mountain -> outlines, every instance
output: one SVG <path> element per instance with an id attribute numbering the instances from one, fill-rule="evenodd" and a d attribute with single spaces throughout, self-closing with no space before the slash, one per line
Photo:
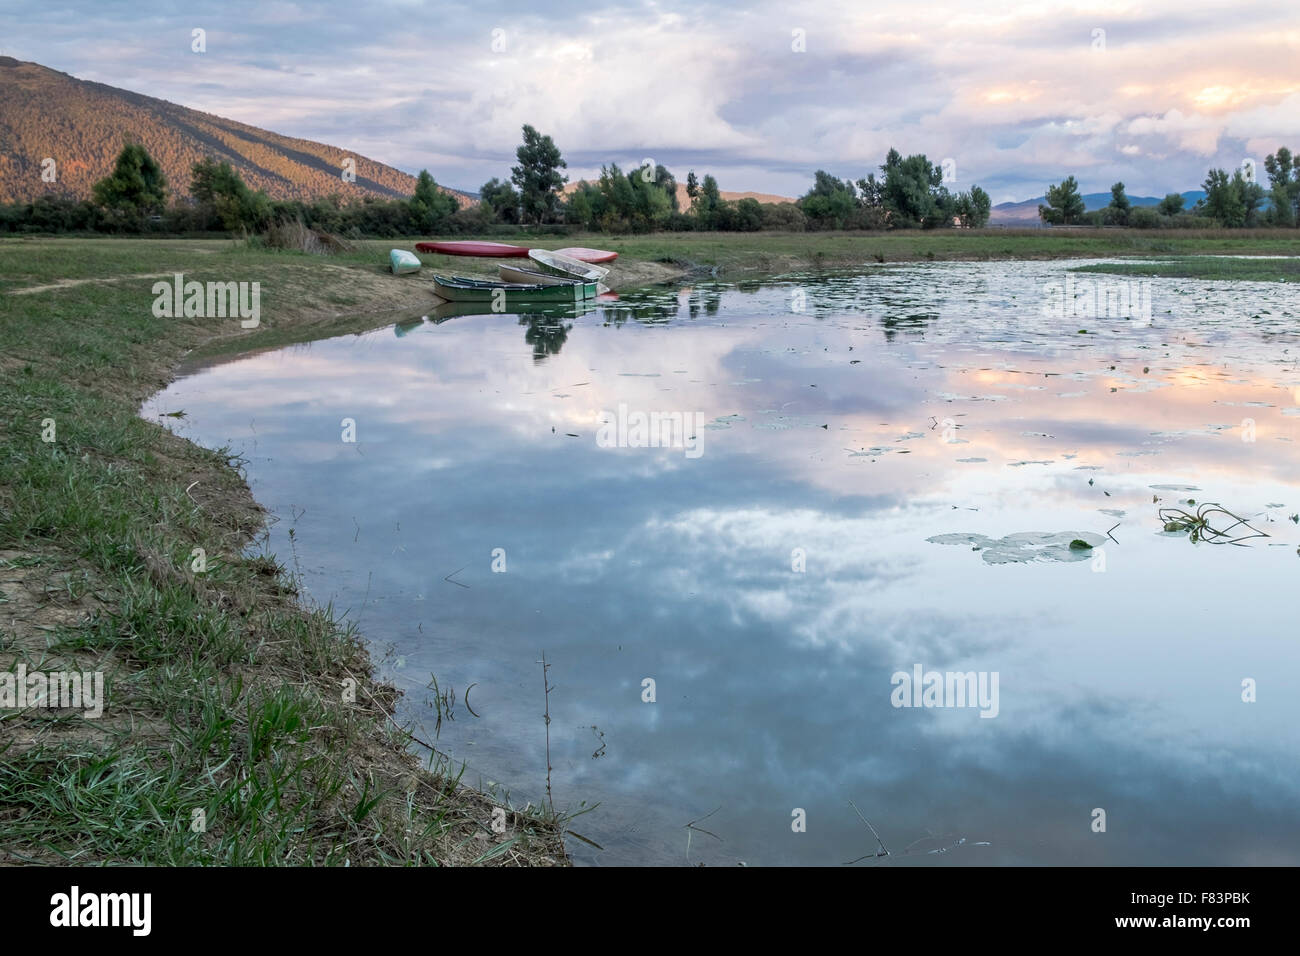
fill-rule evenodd
<path id="1" fill-rule="evenodd" d="M 794 198 L 750 191 L 738 192 L 720 190 L 720 197 L 726 201 L 736 201 L 747 198 L 752 198 L 763 204 L 792 203 L 796 201 Z M 676 191 L 680 210 L 685 211 L 690 208 L 690 200 L 686 191 L 686 186 L 684 182 L 678 182 Z"/>
<path id="2" fill-rule="evenodd" d="M 991 209 L 990 224 L 1020 225 L 1039 224 L 1038 205 L 1046 205 L 1046 196 L 1041 196 L 1036 198 L 1014 203 L 1008 202 L 997 204 Z M 1112 194 L 1108 191 L 1082 195 L 1086 210 L 1091 211 L 1109 206 Z M 1129 196 L 1131 206 L 1156 206 L 1164 197 L 1151 197 Z M 1198 190 L 1182 192 L 1185 202 L 1184 208 L 1191 208 L 1196 202 L 1205 197 L 1205 192 Z"/>
<path id="3" fill-rule="evenodd" d="M 368 195 L 386 199 L 411 197 L 416 178 L 397 169 L 336 147 L 281 135 L 137 93 L 79 79 L 37 64 L 0 56 L 0 202 L 28 201 L 49 192 L 89 198 L 93 184 L 108 174 L 126 138 L 142 144 L 161 165 L 173 195 L 187 195 L 192 165 L 206 156 L 230 162 L 251 188 L 263 190 L 274 199 L 308 200 L 334 193 Z M 55 159 L 57 183 L 42 182 L 42 160 Z M 355 183 L 344 182 L 341 173 L 346 159 L 355 160 Z M 445 188 L 463 207 L 475 201 L 467 193 Z"/>

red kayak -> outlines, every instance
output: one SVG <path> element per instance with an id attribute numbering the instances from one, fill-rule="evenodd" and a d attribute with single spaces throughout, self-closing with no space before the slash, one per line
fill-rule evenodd
<path id="1" fill-rule="evenodd" d="M 522 258 L 528 256 L 529 250 L 525 247 L 487 241 L 431 241 L 415 243 L 416 251 L 458 256 L 501 258 Z"/>
<path id="2" fill-rule="evenodd" d="M 588 263 L 594 264 L 612 262 L 620 253 L 582 247 L 572 247 L 556 250 L 557 253 Z"/>

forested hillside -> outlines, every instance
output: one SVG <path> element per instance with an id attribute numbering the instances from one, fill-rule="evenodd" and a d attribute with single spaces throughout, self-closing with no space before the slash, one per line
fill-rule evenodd
<path id="1" fill-rule="evenodd" d="M 52 193 L 87 199 L 95 182 L 108 174 L 126 139 L 143 145 L 161 165 L 172 189 L 183 196 L 189 189 L 191 167 L 206 156 L 229 162 L 252 189 L 265 191 L 272 199 L 310 200 L 333 193 L 406 199 L 415 191 L 415 178 L 397 169 L 329 145 L 292 138 L 133 92 L 75 78 L 33 63 L 0 56 L 0 203 L 27 201 Z M 43 181 L 42 162 L 53 159 L 56 181 Z M 355 161 L 355 182 L 346 181 L 342 175 L 346 159 Z M 469 195 L 446 189 L 463 206 L 471 202 Z"/>

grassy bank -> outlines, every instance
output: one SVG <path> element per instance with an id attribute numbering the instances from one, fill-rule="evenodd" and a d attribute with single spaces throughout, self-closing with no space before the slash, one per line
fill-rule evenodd
<path id="1" fill-rule="evenodd" d="M 1300 282 L 1300 259 L 1242 258 L 1221 258 L 1198 256 L 1139 263 L 1110 263 L 1080 266 L 1071 271 L 1127 275 L 1145 277 L 1188 278 L 1207 280 L 1263 281 L 1274 282 Z"/>
<path id="2" fill-rule="evenodd" d="M 229 242 L 129 240 L 0 241 L 0 670 L 103 672 L 106 698 L 102 718 L 43 707 L 0 710 L 0 863 L 273 864 L 555 864 L 565 862 L 556 819 L 459 786 L 461 769 L 439 759 L 424 767 L 392 718 L 395 692 L 375 681 L 360 636 L 299 602 L 294 582 L 272 556 L 245 552 L 265 520 L 229 455 L 199 448 L 136 416 L 141 401 L 164 384 L 185 352 L 211 339 L 267 345 L 330 321 L 355 331 L 429 306 L 428 284 L 396 281 L 371 264 L 326 263 L 296 255 L 249 251 Z M 237 319 L 159 319 L 152 314 L 152 275 L 179 272 L 194 280 L 261 282 L 262 328 L 243 331 Z M 504 834 L 492 830 L 495 806 L 508 808 Z"/>

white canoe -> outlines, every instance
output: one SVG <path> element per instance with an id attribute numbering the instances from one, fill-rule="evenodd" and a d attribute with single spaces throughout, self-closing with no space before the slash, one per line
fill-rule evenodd
<path id="1" fill-rule="evenodd" d="M 421 261 L 415 254 L 399 249 L 392 249 L 390 253 L 390 265 L 393 274 L 406 274 L 418 272 L 422 265 Z"/>
<path id="2" fill-rule="evenodd" d="M 590 264 L 552 251 L 541 249 L 530 249 L 528 254 L 530 259 L 537 267 L 537 271 L 568 278 L 591 282 L 603 280 L 611 270 L 604 267 Z"/>
<path id="3" fill-rule="evenodd" d="M 569 284 L 578 280 L 574 277 L 541 272 L 502 264 L 499 268 L 499 274 L 502 281 L 512 283 L 520 283 L 544 285 L 560 285 Z"/>

